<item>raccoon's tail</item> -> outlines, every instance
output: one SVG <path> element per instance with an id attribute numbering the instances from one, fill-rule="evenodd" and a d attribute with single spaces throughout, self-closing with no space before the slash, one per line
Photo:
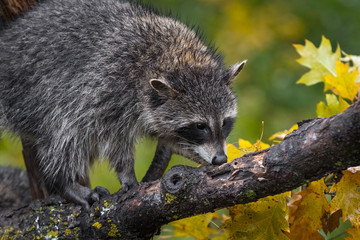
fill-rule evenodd
<path id="1" fill-rule="evenodd" d="M 4 29 L 7 23 L 12 20 L 15 19 L 20 16 L 21 13 L 25 12 L 32 7 L 36 5 L 39 0 L 0 0 L 0 30 Z"/>

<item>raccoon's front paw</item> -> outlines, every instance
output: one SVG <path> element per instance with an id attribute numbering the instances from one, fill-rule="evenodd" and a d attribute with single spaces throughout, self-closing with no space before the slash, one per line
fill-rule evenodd
<path id="1" fill-rule="evenodd" d="M 102 196 L 110 194 L 108 190 L 105 188 L 99 186 L 94 189 L 93 190 L 87 187 L 85 187 L 77 183 L 74 183 L 74 184 L 66 186 L 64 190 L 63 195 L 67 200 L 75 203 L 80 205 L 87 210 L 89 209 L 91 204 L 100 200 L 100 196 Z"/>
<path id="2" fill-rule="evenodd" d="M 135 173 L 133 170 L 133 168 L 131 169 L 124 169 L 127 171 L 119 171 L 118 173 L 118 177 L 122 187 L 119 191 L 124 193 L 130 190 L 139 186 L 139 184 L 136 178 Z"/>
<path id="3" fill-rule="evenodd" d="M 110 193 L 108 189 L 104 187 L 100 186 L 96 186 L 94 189 L 95 193 L 96 192 L 101 196 L 105 196 L 110 195 Z"/>
<path id="4" fill-rule="evenodd" d="M 122 186 L 123 187 L 119 190 L 123 193 L 124 193 L 130 190 L 131 189 L 136 188 L 140 185 L 139 184 L 136 180 L 136 182 L 127 183 L 123 183 Z"/>
<path id="5" fill-rule="evenodd" d="M 101 196 L 105 196 L 110 195 L 110 194 L 109 190 L 101 186 L 96 186 L 92 191 L 91 196 L 90 194 L 89 200 L 93 202 L 97 202 L 99 201 Z"/>

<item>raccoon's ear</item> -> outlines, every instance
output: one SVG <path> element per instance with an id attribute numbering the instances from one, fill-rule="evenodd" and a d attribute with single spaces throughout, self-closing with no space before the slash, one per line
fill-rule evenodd
<path id="1" fill-rule="evenodd" d="M 247 60 L 245 60 L 243 61 L 239 63 L 239 62 L 229 67 L 225 72 L 224 80 L 225 80 L 227 85 L 230 85 L 240 72 L 243 68 Z"/>
<path id="2" fill-rule="evenodd" d="M 179 92 L 172 87 L 170 85 L 165 79 L 151 79 L 149 82 L 150 86 L 156 91 L 157 91 L 159 95 L 168 98 L 173 98 L 179 95 Z"/>

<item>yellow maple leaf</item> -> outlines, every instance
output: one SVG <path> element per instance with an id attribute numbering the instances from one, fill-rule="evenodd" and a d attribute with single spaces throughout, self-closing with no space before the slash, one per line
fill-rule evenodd
<path id="1" fill-rule="evenodd" d="M 219 218 L 218 214 L 216 212 L 214 213 L 209 213 L 195 216 L 171 222 L 170 225 L 171 225 L 175 227 L 174 231 L 174 235 L 175 237 L 180 236 L 191 236 L 201 240 L 207 240 L 209 239 L 211 234 L 217 233 L 218 231 L 214 229 L 209 227 L 210 222 L 215 218 Z"/>
<path id="2" fill-rule="evenodd" d="M 286 197 L 291 195 L 289 191 L 281 194 L 260 199 L 257 202 L 233 206 L 229 208 L 231 219 L 225 221 L 225 222 L 221 227 L 226 231 L 225 235 L 230 239 L 239 240 L 243 239 L 262 240 L 278 239 L 279 240 L 287 240 L 288 238 L 284 232 L 286 232 L 290 229 L 286 217 L 287 214 Z"/>
<path id="3" fill-rule="evenodd" d="M 327 105 L 323 102 L 321 100 L 321 102 L 317 104 L 317 116 L 320 117 L 329 117 L 335 114 L 343 112 L 349 105 L 344 99 L 339 96 L 339 101 L 335 94 L 326 94 L 326 99 Z"/>
<path id="4" fill-rule="evenodd" d="M 259 151 L 270 147 L 270 145 L 263 142 L 259 140 L 254 144 L 256 147 L 256 151 Z"/>
<path id="5" fill-rule="evenodd" d="M 240 157 L 245 154 L 253 152 L 262 150 L 267 148 L 271 146 L 258 140 L 255 144 L 252 144 L 252 143 L 248 141 L 243 139 L 239 139 L 238 142 L 239 148 L 231 144 L 228 144 L 227 146 L 227 150 L 228 162 L 229 162 L 236 158 Z"/>
<path id="6" fill-rule="evenodd" d="M 228 162 L 229 162 L 236 158 L 241 157 L 242 153 L 241 152 L 238 148 L 231 144 L 227 144 L 227 150 Z"/>
<path id="7" fill-rule="evenodd" d="M 239 146 L 239 150 L 241 151 L 242 155 L 253 152 L 262 150 L 270 147 L 270 145 L 262 142 L 259 139 L 256 143 L 252 144 L 248 141 L 241 139 L 240 138 L 238 142 Z"/>
<path id="8" fill-rule="evenodd" d="M 330 90 L 336 94 L 344 98 L 348 99 L 352 101 L 355 97 L 357 94 L 359 90 L 360 84 L 355 82 L 356 79 L 359 74 L 358 70 L 356 69 L 355 69 L 351 72 L 349 72 L 349 66 L 350 65 L 342 63 L 339 59 L 336 63 L 336 65 L 335 69 L 336 73 L 334 74 L 325 74 L 324 76 L 324 80 L 325 84 L 324 91 Z"/>
<path id="9" fill-rule="evenodd" d="M 329 212 L 330 207 L 325 197 L 325 191 L 329 191 L 323 179 L 310 183 L 308 187 L 304 190 L 297 194 L 294 194 L 293 199 L 289 204 L 287 204 L 291 206 L 289 214 L 289 221 L 291 222 L 290 233 L 291 239 L 295 239 L 299 240 L 306 239 L 319 239 L 323 240 L 323 238 L 318 232 L 318 230 L 322 229 L 322 224 L 321 219 L 323 215 Z"/>
<path id="10" fill-rule="evenodd" d="M 239 139 L 238 141 L 239 147 L 240 149 L 245 148 L 250 148 L 254 145 L 252 144 L 248 141 L 243 139 Z"/>
<path id="11" fill-rule="evenodd" d="M 336 65 L 336 62 L 341 56 L 339 45 L 333 54 L 331 45 L 329 40 L 322 36 L 322 40 L 319 48 L 316 48 L 313 43 L 307 40 L 305 41 L 305 45 L 295 44 L 294 46 L 298 53 L 300 54 L 301 58 L 297 59 L 300 64 L 311 69 L 311 70 L 303 75 L 296 83 L 302 83 L 308 85 L 312 85 L 324 81 L 323 76 L 325 74 L 336 74 L 334 69 Z"/>
<path id="12" fill-rule="evenodd" d="M 256 151 L 256 147 L 255 144 L 251 144 L 249 141 L 241 139 L 240 138 L 238 142 L 239 146 L 239 149 L 241 153 L 241 155 L 243 155 L 254 152 Z"/>
<path id="13" fill-rule="evenodd" d="M 276 138 L 282 140 L 286 137 L 285 136 L 289 134 L 295 130 L 298 129 L 298 125 L 296 124 L 294 125 L 293 125 L 290 129 L 274 133 L 269 139 L 269 141 L 275 140 Z"/>
<path id="14" fill-rule="evenodd" d="M 330 201 L 331 212 L 341 209 L 343 214 L 343 219 L 350 219 L 353 225 L 360 227 L 360 211 L 359 213 L 360 205 L 360 194 L 359 190 L 360 186 L 360 172 L 352 172 L 347 170 L 343 171 L 343 175 L 340 181 L 331 187 L 331 192 L 336 192 L 336 196 Z"/>

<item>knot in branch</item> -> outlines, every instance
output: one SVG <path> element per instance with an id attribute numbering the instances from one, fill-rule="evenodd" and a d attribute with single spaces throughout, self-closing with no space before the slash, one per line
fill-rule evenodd
<path id="1" fill-rule="evenodd" d="M 161 188 L 167 192 L 173 194 L 181 194 L 185 191 L 190 189 L 188 188 L 190 187 L 197 182 L 198 182 L 197 179 L 201 178 L 201 173 L 195 170 L 197 169 L 192 167 L 179 165 L 171 168 L 166 174 L 161 182 Z"/>

